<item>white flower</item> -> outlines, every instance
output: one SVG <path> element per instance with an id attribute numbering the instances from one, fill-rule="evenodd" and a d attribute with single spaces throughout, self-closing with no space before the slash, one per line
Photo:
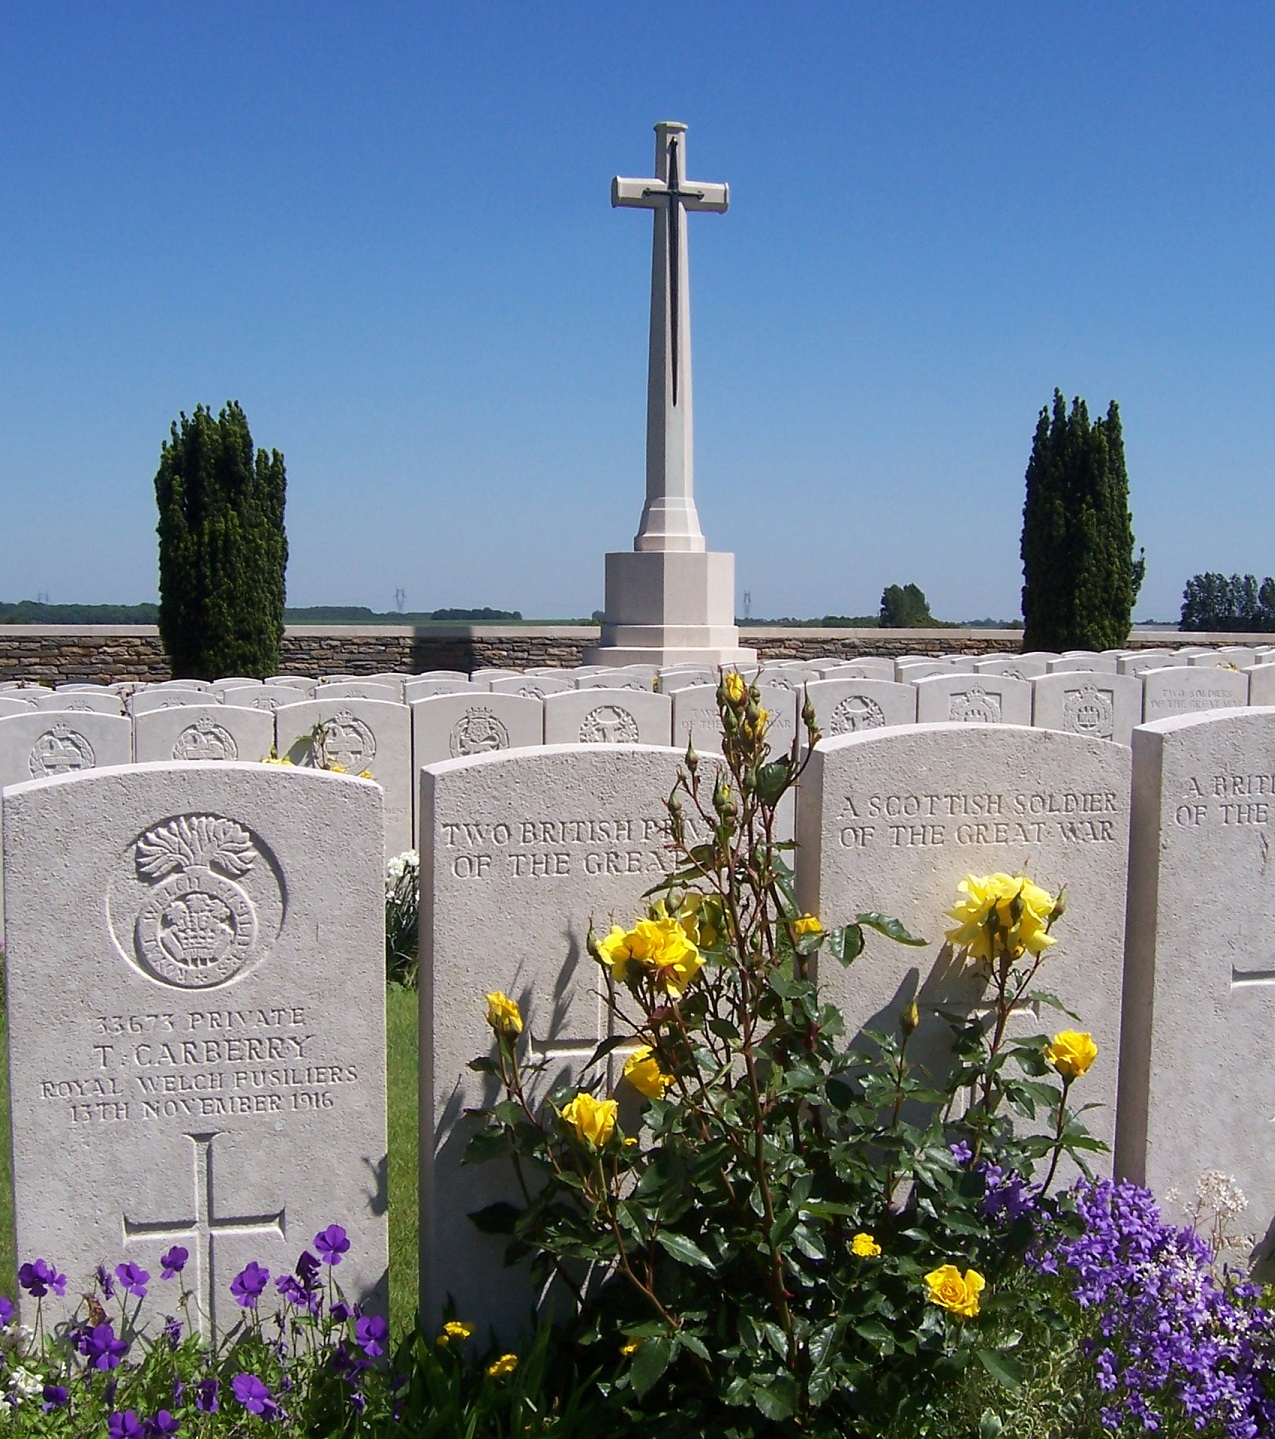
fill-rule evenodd
<path id="1" fill-rule="evenodd" d="M 28 1352 L 34 1334 L 30 1327 L 14 1322 L 0 1329 L 0 1353 L 13 1353 L 20 1356 Z"/>
<path id="2" fill-rule="evenodd" d="M 43 1394 L 44 1380 L 42 1376 L 19 1365 L 14 1367 L 10 1372 L 9 1390 L 15 1405 L 21 1403 L 23 1399 L 39 1397 Z"/>

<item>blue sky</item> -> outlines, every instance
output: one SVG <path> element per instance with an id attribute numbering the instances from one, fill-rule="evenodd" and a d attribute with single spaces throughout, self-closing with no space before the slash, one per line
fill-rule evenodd
<path id="1" fill-rule="evenodd" d="M 1275 573 L 1275 341 L 1270 76 L 1275 67 L 1275 10 L 1256 4 L 721 4 L 467 3 L 91 5 L 10 0 L 0 19 L 0 598 L 133 602 L 156 596 L 153 473 L 170 422 L 183 410 L 239 399 L 258 443 L 283 450 L 289 472 L 289 602 L 392 606 L 400 586 L 410 609 L 492 604 L 540 616 L 585 615 L 602 604 L 604 551 L 630 548 L 642 505 L 650 217 L 609 207 L 610 176 L 649 174 L 656 119 L 687 121 L 690 177 L 731 184 L 730 213 L 690 217 L 698 504 L 710 547 L 732 550 L 755 616 L 874 612 L 884 584 L 917 582 L 943 618 L 1017 615 L 1023 475 L 1036 415 L 1056 385 L 1100 411 L 1117 398 L 1124 422 L 1135 531 L 1149 561 L 1138 617 L 1175 618 L 1187 576 L 1206 569 Z"/>

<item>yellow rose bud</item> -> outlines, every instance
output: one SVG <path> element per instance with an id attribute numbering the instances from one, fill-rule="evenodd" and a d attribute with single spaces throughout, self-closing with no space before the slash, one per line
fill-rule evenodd
<path id="1" fill-rule="evenodd" d="M 798 935 L 822 933 L 822 924 L 817 916 L 809 914 L 804 914 L 793 922 L 793 928 Z"/>
<path id="2" fill-rule="evenodd" d="M 979 1312 L 979 1294 L 984 1290 L 986 1282 L 983 1276 L 973 1269 L 967 1269 L 963 1277 L 957 1267 L 949 1263 L 925 1275 L 925 1281 L 929 1289 L 928 1300 L 963 1318 L 975 1318 Z"/>
<path id="3" fill-rule="evenodd" d="M 623 1357 L 628 1357 L 636 1353 L 641 1346 L 643 1341 L 640 1339 L 631 1340 L 621 1346 L 620 1353 Z"/>
<path id="4" fill-rule="evenodd" d="M 1065 1080 L 1073 1080 L 1084 1075 L 1098 1056 L 1098 1048 L 1090 1033 L 1071 1030 L 1064 1030 L 1055 1035 L 1045 1049 L 1045 1059 Z"/>
<path id="5" fill-rule="evenodd" d="M 507 1353 L 502 1355 L 487 1367 L 486 1373 L 489 1377 L 498 1378 L 507 1376 L 515 1372 L 519 1364 L 519 1359 L 517 1355 L 512 1353 Z"/>
<path id="6" fill-rule="evenodd" d="M 632 1053 L 626 1062 L 623 1070 L 624 1078 L 644 1096 L 650 1099 L 662 1100 L 668 1088 L 673 1082 L 673 1076 L 662 1072 L 651 1046 L 641 1046 Z"/>
<path id="7" fill-rule="evenodd" d="M 487 1005 L 487 1022 L 497 1034 L 513 1037 L 521 1033 L 523 1028 L 523 1020 L 517 1003 L 502 992 L 497 991 L 486 995 Z"/>
<path id="8" fill-rule="evenodd" d="M 851 1245 L 851 1252 L 858 1257 L 879 1257 L 882 1252 L 881 1247 L 869 1233 L 859 1232 L 854 1235 Z"/>
<path id="9" fill-rule="evenodd" d="M 740 706 L 744 704 L 747 693 L 746 685 L 741 675 L 733 670 L 724 674 L 722 683 L 727 700 L 734 706 Z"/>
<path id="10" fill-rule="evenodd" d="M 918 1005 L 915 997 L 906 1007 L 900 1017 L 900 1028 L 905 1036 L 910 1036 L 918 1027 L 920 1018 Z"/>
<path id="11" fill-rule="evenodd" d="M 562 1109 L 561 1116 L 571 1127 L 579 1139 L 596 1147 L 602 1147 L 614 1132 L 619 1104 L 613 1099 L 599 1100 L 586 1091 L 582 1091 Z"/>

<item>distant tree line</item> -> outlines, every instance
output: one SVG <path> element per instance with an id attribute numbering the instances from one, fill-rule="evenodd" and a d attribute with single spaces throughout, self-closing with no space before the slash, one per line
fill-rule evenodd
<path id="1" fill-rule="evenodd" d="M 426 612 L 376 612 L 366 607 L 317 606 L 284 609 L 284 619 L 289 624 L 413 624 L 435 622 L 459 622 L 482 623 L 522 622 L 522 612 L 490 608 L 466 609 L 444 609 Z M 52 604 L 25 600 L 12 603 L 0 601 L 0 624 L 63 625 L 153 625 L 157 623 L 158 605 L 150 603 L 132 605 L 92 604 Z"/>
<path id="2" fill-rule="evenodd" d="M 1275 579 L 1267 577 L 1259 583 L 1253 574 L 1225 576 L 1221 573 L 1209 572 L 1193 576 L 1185 586 L 1180 624 L 1182 630 L 1212 632 L 1275 632 Z"/>

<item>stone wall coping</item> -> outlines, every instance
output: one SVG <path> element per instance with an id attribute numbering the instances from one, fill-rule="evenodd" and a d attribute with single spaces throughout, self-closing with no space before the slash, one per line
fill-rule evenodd
<path id="1" fill-rule="evenodd" d="M 374 636 L 387 638 L 472 639 L 560 638 L 566 640 L 596 640 L 599 627 L 574 625 L 472 625 L 462 623 L 418 626 L 306 625 L 287 626 L 285 634 L 301 638 Z M 844 628 L 757 626 L 740 626 L 741 639 L 811 639 L 822 634 L 841 641 L 858 640 L 868 643 L 913 637 L 926 643 L 975 640 L 1003 641 L 1006 648 L 1016 649 L 1021 642 L 1021 630 L 978 628 Z M 1266 633 L 1192 632 L 1160 628 L 1131 630 L 1128 647 L 1146 647 L 1165 641 L 1181 641 L 1213 646 L 1275 643 L 1275 636 Z M 47 636 L 124 637 L 157 637 L 158 627 L 142 625 L 17 625 L 0 625 L 0 637 L 15 638 Z"/>

